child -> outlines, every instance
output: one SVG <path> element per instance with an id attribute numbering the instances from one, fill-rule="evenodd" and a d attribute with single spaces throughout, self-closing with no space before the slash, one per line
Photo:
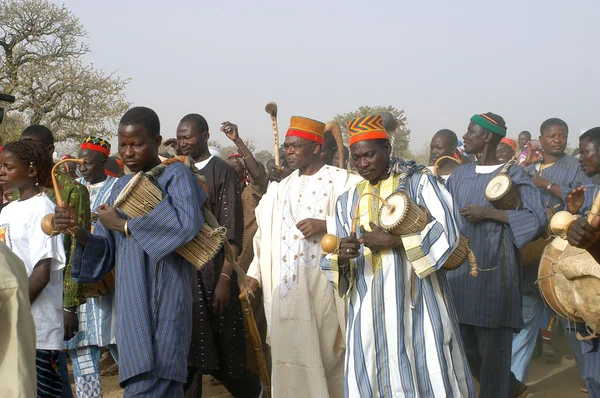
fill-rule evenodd
<path id="1" fill-rule="evenodd" d="M 62 236 L 50 238 L 42 232 L 41 225 L 42 218 L 47 214 L 54 212 L 55 205 L 41 190 L 40 185 L 45 186 L 49 185 L 52 160 L 43 146 L 32 140 L 22 140 L 7 144 L 0 154 L 0 184 L 3 189 L 19 189 L 20 199 L 7 205 L 0 214 L 0 230 L 4 230 L 4 243 L 24 262 L 29 281 L 29 298 L 36 329 L 36 347 L 37 397 L 61 397 L 62 384 L 58 371 L 58 352 L 62 349 L 64 333 L 62 304 L 63 286 L 63 269 L 65 265 L 65 257 Z"/>

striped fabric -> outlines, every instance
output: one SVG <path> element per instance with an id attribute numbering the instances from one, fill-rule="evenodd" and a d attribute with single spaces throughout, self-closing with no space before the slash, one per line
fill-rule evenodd
<path id="1" fill-rule="evenodd" d="M 540 175 L 551 182 L 560 186 L 563 198 L 559 198 L 545 188 L 539 188 L 544 205 L 558 206 L 557 211 L 565 209 L 565 205 L 564 199 L 571 190 L 583 185 L 588 187 L 585 197 L 585 202 L 579 214 L 583 214 L 590 209 L 593 200 L 594 190 L 589 187 L 595 185 L 591 178 L 587 177 L 583 172 L 576 158 L 566 154 L 550 167 L 541 170 L 542 162 L 541 160 L 535 164 L 525 167 L 526 171 L 531 175 Z"/>
<path id="2" fill-rule="evenodd" d="M 507 327 L 518 329 L 523 328 L 521 288 L 520 248 L 527 243 L 541 234 L 542 229 L 546 227 L 546 215 L 538 189 L 531 183 L 531 179 L 522 168 L 513 166 L 509 170 L 513 185 L 517 187 L 524 204 L 524 210 L 507 211 L 509 224 L 504 224 L 490 220 L 475 222 L 468 222 L 461 216 L 461 231 L 469 240 L 480 270 L 477 278 L 469 275 L 470 265 L 468 261 L 459 269 L 449 274 L 449 280 L 460 323 L 491 328 Z M 501 167 L 490 173 L 482 174 L 476 172 L 476 164 L 469 164 L 457 168 L 446 183 L 458 209 L 473 205 L 492 208 L 491 203 L 484 197 L 484 191 L 490 180 L 501 171 Z"/>
<path id="3" fill-rule="evenodd" d="M 459 335 L 458 324 L 445 273 L 440 268 L 458 242 L 459 231 L 450 195 L 432 176 L 417 173 L 411 176 L 407 192 L 416 203 L 426 208 L 433 219 L 417 238 L 417 246 L 405 249 L 421 253 L 416 256 L 435 272 L 421 279 L 416 276 L 405 251 L 395 250 L 372 252 L 367 248 L 361 248 L 361 256 L 342 269 L 337 266 L 337 255 L 322 257 L 321 268 L 339 292 L 340 296 L 348 299 L 349 305 L 346 338 L 345 383 L 345 396 L 353 397 L 475 397 L 474 389 Z M 352 219 L 360 195 L 365 192 L 375 192 L 385 197 L 399 189 L 403 181 L 396 173 L 375 187 L 364 181 L 342 195 L 337 201 L 335 234 L 339 237 L 349 237 Z M 379 203 L 371 195 L 363 199 L 359 208 L 360 218 L 358 225 L 363 225 L 368 230 L 369 221 L 376 221 L 375 216 Z"/>
<path id="4" fill-rule="evenodd" d="M 600 339 L 598 337 L 589 341 L 581 341 L 582 346 L 584 367 L 584 380 L 590 397 L 600 397 Z"/>
<path id="5" fill-rule="evenodd" d="M 77 245 L 72 275 L 80 282 L 91 282 L 101 280 L 112 268 L 116 266 L 117 342 L 119 349 L 120 383 L 147 372 L 153 372 L 155 377 L 186 383 L 187 362 L 192 330 L 192 291 L 196 276 L 195 267 L 173 251 L 196 236 L 203 223 L 202 208 L 206 195 L 197 179 L 182 162 L 171 164 L 157 179 L 157 184 L 165 194 L 163 201 L 149 214 L 129 221 L 128 227 L 132 235 L 128 238 L 121 232 L 108 231 L 98 222 L 93 235 L 88 235 L 87 246 Z M 120 178 L 116 183 L 108 203 L 112 204 L 132 175 Z"/>
<path id="6" fill-rule="evenodd" d="M 36 350 L 36 362 L 37 384 L 37 398 L 44 398 L 61 397 L 62 393 L 62 382 L 58 370 L 58 355 L 59 351 L 43 350 Z"/>

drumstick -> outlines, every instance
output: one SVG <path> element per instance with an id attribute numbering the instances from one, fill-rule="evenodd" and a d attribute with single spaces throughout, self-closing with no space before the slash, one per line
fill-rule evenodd
<path id="1" fill-rule="evenodd" d="M 354 234 L 354 239 L 356 236 L 356 226 L 360 216 L 359 212 L 361 200 L 366 196 L 370 195 L 375 197 L 381 201 L 383 206 L 388 206 L 388 202 L 379 195 L 375 193 L 370 192 L 366 192 L 361 195 L 358 200 L 354 215 L 352 219 L 351 229 L 351 233 Z"/>
<path id="2" fill-rule="evenodd" d="M 455 158 L 451 156 L 442 156 L 434 163 L 433 170 L 433 174 L 437 176 L 437 171 L 440 161 L 445 160 L 451 160 L 457 163 L 459 166 L 462 165 L 462 161 Z"/>
<path id="3" fill-rule="evenodd" d="M 250 304 L 249 298 L 244 290 L 239 296 L 248 326 L 250 334 L 254 347 L 256 353 L 260 376 L 264 389 L 270 389 L 270 377 L 262 346 L 262 342 L 258 328 Z"/>
<path id="4" fill-rule="evenodd" d="M 277 114 L 278 108 L 276 102 L 270 101 L 265 107 L 265 111 L 269 114 L 271 118 L 274 137 L 274 152 L 275 165 L 278 169 L 280 165 L 279 146 L 279 140 L 277 118 Z"/>

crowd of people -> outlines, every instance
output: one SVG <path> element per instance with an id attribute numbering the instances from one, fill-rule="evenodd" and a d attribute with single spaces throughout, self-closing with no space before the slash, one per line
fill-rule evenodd
<path id="1" fill-rule="evenodd" d="M 224 160 L 219 151 L 208 146 L 210 135 L 207 119 L 197 113 L 184 116 L 177 127 L 176 138 L 163 143 L 158 115 L 147 107 L 133 107 L 124 114 L 118 126 L 118 156 L 113 156 L 107 138 L 91 136 L 82 141 L 76 158 L 63 157 L 65 167 L 56 167 L 53 132 L 40 124 L 27 127 L 19 139 L 0 147 L 0 317 L 0 393 L 16 397 L 72 397 L 67 364 L 70 358 L 77 397 L 102 397 L 100 358 L 108 352 L 118 367 L 119 381 L 126 397 L 202 397 L 203 375 L 210 375 L 235 397 L 526 397 L 529 370 L 540 335 L 549 340 L 552 325 L 562 324 L 582 381 L 581 390 L 600 398 L 600 339 L 585 325 L 557 317 L 545 304 L 536 284 L 540 254 L 531 255 L 534 242 L 547 241 L 550 216 L 560 210 L 583 216 L 591 210 L 600 171 L 600 127 L 581 134 L 576 158 L 566 153 L 569 130 L 564 120 L 553 118 L 542 122 L 538 141 L 524 130 L 516 141 L 507 137 L 506 121 L 495 113 L 476 114 L 467 121 L 462 143 L 451 129 L 439 130 L 432 138 L 428 166 L 394 156 L 381 115 L 362 116 L 348 122 L 348 142 L 338 146 L 324 123 L 303 117 L 291 117 L 279 161 L 259 163 L 244 143 L 235 124 L 223 121 L 221 131 L 239 150 Z M 134 218 L 120 205 L 141 172 L 160 190 L 159 203 Z M 600 262 L 600 215 L 590 222 L 579 216 L 567 233 L 569 244 L 586 249 Z M 209 224 L 225 243 L 199 266 L 181 251 Z M 520 200 L 511 210 L 501 209 L 486 197 L 486 188 L 499 173 L 507 174 Z M 403 199 L 405 219 L 389 228 L 382 224 L 382 212 L 396 196 Z M 325 252 L 325 234 L 335 235 L 335 249 Z M 51 233 L 41 227 L 50 217 Z M 243 309 L 248 298 L 252 316 Z M 170 145 L 171 155 L 158 150 Z M 455 255 L 466 247 L 470 255 Z M 255 322 L 259 337 L 251 332 Z"/>

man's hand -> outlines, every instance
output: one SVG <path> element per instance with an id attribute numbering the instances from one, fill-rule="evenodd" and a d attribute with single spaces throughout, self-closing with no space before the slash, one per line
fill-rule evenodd
<path id="1" fill-rule="evenodd" d="M 581 187 L 576 188 L 569 192 L 565 199 L 567 206 L 567 210 L 572 214 L 578 214 L 584 202 L 586 189 L 584 186 L 579 186 Z"/>
<path id="2" fill-rule="evenodd" d="M 356 258 L 360 256 L 359 250 L 361 245 L 360 241 L 356 237 L 352 236 L 350 237 L 345 237 L 340 240 L 340 249 L 338 255 L 338 262 L 342 264 L 346 264 L 350 259 Z"/>
<path id="3" fill-rule="evenodd" d="M 75 213 L 72 207 L 66 205 L 63 207 L 59 206 L 55 207 L 54 224 L 55 229 L 60 232 L 64 232 L 71 228 L 77 227 Z"/>
<path id="4" fill-rule="evenodd" d="M 107 204 L 104 204 L 97 208 L 98 219 L 102 224 L 107 229 L 119 232 L 123 232 L 126 220 L 122 218 L 115 208 Z"/>
<path id="5" fill-rule="evenodd" d="M 545 188 L 548 186 L 549 182 L 549 181 L 538 175 L 536 175 L 532 177 L 532 183 L 538 188 Z"/>
<path id="6" fill-rule="evenodd" d="M 219 280 L 215 289 L 214 294 L 214 301 L 213 308 L 215 313 L 221 314 L 229 305 L 231 300 L 230 279 L 220 274 Z"/>
<path id="7" fill-rule="evenodd" d="M 239 139 L 238 126 L 234 124 L 227 121 L 223 122 L 220 131 L 222 131 L 230 140 L 234 141 L 238 139 Z"/>
<path id="8" fill-rule="evenodd" d="M 470 206 L 463 208 L 459 210 L 460 215 L 464 217 L 468 222 L 478 222 L 489 218 L 489 208 L 484 207 L 475 205 L 470 205 Z"/>
<path id="9" fill-rule="evenodd" d="M 570 244 L 575 247 L 586 249 L 596 242 L 600 238 L 600 234 L 598 230 L 600 226 L 600 216 L 595 216 L 590 225 L 585 217 L 581 217 L 575 220 L 571 225 L 569 229 L 567 238 L 569 243 Z"/>
<path id="10" fill-rule="evenodd" d="M 63 310 L 64 324 L 64 340 L 68 341 L 73 338 L 78 331 L 79 324 L 78 319 L 76 312 L 76 307 L 72 307 L 68 309 L 75 312 L 72 312 L 67 311 Z"/>
<path id="11" fill-rule="evenodd" d="M 251 294 L 259 288 L 259 284 L 257 280 L 255 278 L 248 276 L 246 276 L 246 282 L 247 286 L 245 289 L 245 291 L 247 295 Z"/>
<path id="12" fill-rule="evenodd" d="M 326 220 L 310 219 L 306 219 L 299 222 L 296 226 L 304 236 L 305 238 L 309 238 L 313 236 L 324 234 L 327 232 L 326 224 Z"/>
<path id="13" fill-rule="evenodd" d="M 372 232 L 367 232 L 363 226 L 360 227 L 361 233 L 361 238 L 358 240 L 372 251 L 378 251 L 395 248 L 402 245 L 400 237 L 384 232 L 380 227 L 373 223 L 369 222 Z"/>

